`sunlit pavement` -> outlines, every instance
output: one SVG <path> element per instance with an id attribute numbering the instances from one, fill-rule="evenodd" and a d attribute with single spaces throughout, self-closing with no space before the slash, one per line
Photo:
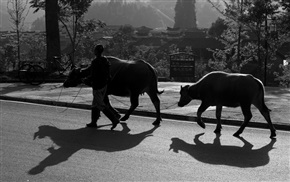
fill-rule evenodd
<path id="1" fill-rule="evenodd" d="M 72 107 L 90 109 L 90 105 L 92 100 L 92 89 L 84 86 L 73 88 L 63 88 L 61 83 L 48 83 L 37 86 L 33 86 L 21 83 L 0 83 L 0 99 L 7 100 L 11 100 L 53 105 L 58 105 L 66 107 Z M 181 85 L 191 84 L 190 83 L 170 82 L 159 82 L 158 90 L 164 90 L 163 94 L 159 96 L 161 103 L 161 112 L 163 117 L 173 119 L 178 119 L 194 121 L 194 117 L 196 116 L 196 112 L 200 104 L 200 101 L 193 101 L 187 106 L 178 108 L 177 103 L 179 99 L 179 91 Z M 266 87 L 266 93 L 265 97 L 266 105 L 272 110 L 271 115 L 272 120 L 277 129 L 290 130 L 290 88 Z M 239 125 L 243 118 L 240 108 L 227 108 L 223 107 L 222 118 L 225 124 Z M 139 105 L 134 114 L 155 117 L 155 109 L 148 96 L 145 94 L 139 96 Z M 125 112 L 130 106 L 130 100 L 124 97 L 110 96 L 111 104 L 122 112 Z M 254 106 L 252 108 L 253 116 L 251 124 L 255 127 L 267 127 L 265 119 Z M 205 122 L 214 122 L 215 114 L 215 107 L 210 107 L 203 115 Z"/>

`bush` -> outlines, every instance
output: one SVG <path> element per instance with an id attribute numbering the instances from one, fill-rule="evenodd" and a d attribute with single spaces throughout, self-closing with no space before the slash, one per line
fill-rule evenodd
<path id="1" fill-rule="evenodd" d="M 290 66 L 289 64 L 287 65 L 280 65 L 280 67 L 282 70 L 282 74 L 280 75 L 277 73 L 274 74 L 278 77 L 275 80 L 279 81 L 279 83 L 282 87 L 286 87 L 289 88 L 290 86 Z"/>
<path id="2" fill-rule="evenodd" d="M 16 69 L 17 58 L 16 55 L 17 55 L 16 46 L 15 46 L 11 44 L 5 44 L 0 50 L 0 72 L 4 72 L 13 71 L 15 69 Z"/>

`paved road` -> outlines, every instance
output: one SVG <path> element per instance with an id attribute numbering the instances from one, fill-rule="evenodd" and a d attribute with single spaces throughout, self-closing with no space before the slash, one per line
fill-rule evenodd
<path id="1" fill-rule="evenodd" d="M 90 118 L 89 110 L 69 109 L 65 110 L 65 108 L 6 101 L 0 101 L 0 111 L 1 131 L 0 135 L 1 145 L 0 153 L 1 165 L 1 172 L 0 181 L 290 181 L 290 159 L 290 132 L 278 131 L 276 140 L 270 140 L 270 130 L 247 128 L 240 139 L 232 136 L 238 127 L 223 126 L 222 135 L 218 136 L 213 133 L 215 126 L 208 124 L 205 131 L 194 123 L 180 122 L 164 119 L 161 127 L 155 128 L 151 125 L 154 119 L 132 116 L 125 124 L 117 126 L 114 132 L 110 131 L 109 121 L 103 116 L 99 123 L 101 127 L 97 130 L 83 127 Z"/>
<path id="2" fill-rule="evenodd" d="M 21 83 L 0 83 L 0 99 L 11 99 L 24 101 L 57 105 L 61 104 L 71 107 L 80 107 L 89 109 L 92 99 L 92 89 L 87 87 L 69 88 L 63 89 L 62 83 L 48 83 L 37 86 L 33 86 Z M 159 90 L 165 90 L 165 92 L 160 96 L 162 117 L 172 119 L 172 118 L 193 121 L 195 120 L 196 112 L 200 104 L 200 101 L 195 100 L 185 107 L 177 107 L 177 102 L 180 96 L 179 95 L 180 85 L 184 85 L 189 83 L 171 82 L 159 82 Z M 271 115 L 272 120 L 278 130 L 279 129 L 290 131 L 290 104 L 289 106 L 290 98 L 290 89 L 284 88 L 266 87 L 266 93 L 265 97 L 266 105 L 272 110 Z M 243 120 L 243 116 L 240 108 L 229 108 L 223 107 L 222 118 L 224 120 L 224 124 L 236 125 L 240 125 Z M 155 117 L 155 110 L 147 94 L 139 96 L 139 106 L 134 114 L 150 116 Z M 124 112 L 130 107 L 130 99 L 125 97 L 110 96 L 110 100 L 113 106 L 120 109 Z M 255 127 L 261 127 L 266 128 L 268 126 L 265 120 L 258 110 L 253 105 L 252 109 L 253 115 L 250 124 Z M 205 122 L 216 123 L 215 118 L 215 107 L 210 107 L 202 116 L 209 119 Z"/>

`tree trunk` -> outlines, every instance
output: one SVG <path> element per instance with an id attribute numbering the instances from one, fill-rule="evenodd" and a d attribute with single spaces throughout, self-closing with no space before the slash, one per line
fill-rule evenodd
<path id="1" fill-rule="evenodd" d="M 258 44 L 258 53 L 257 51 L 258 58 L 258 66 L 259 70 L 257 74 L 257 76 L 260 80 L 264 80 L 262 79 L 263 77 L 263 72 L 262 74 L 263 69 L 261 68 L 263 68 L 261 56 L 261 48 L 260 50 L 261 42 L 261 33 L 260 35 L 261 29 L 259 28 L 258 34 L 257 33 L 258 38 L 257 36 Z M 260 27 L 261 27 L 260 25 L 259 23 L 259 27 Z"/>
<path id="2" fill-rule="evenodd" d="M 47 57 L 48 65 L 48 71 L 55 71 L 55 64 L 50 64 L 51 61 L 53 61 L 53 57 L 56 56 L 60 56 L 60 38 L 59 33 L 58 14 L 58 0 L 45 0 L 46 5 L 45 8 L 45 16 L 46 32 L 47 52 L 46 59 Z"/>

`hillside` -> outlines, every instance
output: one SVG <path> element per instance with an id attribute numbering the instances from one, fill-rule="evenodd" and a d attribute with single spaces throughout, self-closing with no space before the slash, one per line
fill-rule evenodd
<path id="1" fill-rule="evenodd" d="M 130 24 L 135 27 L 146 26 L 151 28 L 168 27 L 173 27 L 174 25 L 175 8 L 176 0 L 161 1 L 159 0 L 139 0 L 139 2 L 135 1 L 135 3 L 126 3 L 123 4 L 119 2 L 111 3 L 93 3 L 88 12 L 85 18 L 92 18 L 99 19 L 105 21 L 109 25 L 119 25 Z M 196 6 L 197 20 L 197 24 L 199 28 L 209 28 L 219 15 L 211 6 L 207 1 L 203 0 L 197 0 Z M 0 30 L 6 30 L 10 29 L 10 18 L 6 11 L 6 7 L 7 5 L 4 1 L 0 1 L 1 8 L 0 9 Z M 40 11 L 36 14 L 34 14 L 32 8 L 26 20 L 26 30 L 30 27 L 31 23 L 44 15 L 44 11 Z M 129 1 L 133 2 L 133 0 Z"/>

